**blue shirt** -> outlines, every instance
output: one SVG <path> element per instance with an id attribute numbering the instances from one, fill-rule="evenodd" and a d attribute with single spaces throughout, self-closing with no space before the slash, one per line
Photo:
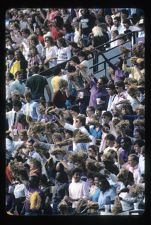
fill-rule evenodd
<path id="1" fill-rule="evenodd" d="M 94 128 L 90 128 L 90 134 L 96 138 L 100 139 L 102 136 L 102 132 L 101 127 L 97 132 L 95 126 Z"/>
<path id="2" fill-rule="evenodd" d="M 95 193 L 91 196 L 91 200 L 94 202 L 98 202 L 98 200 L 100 193 L 100 189 L 98 188 Z"/>
<path id="3" fill-rule="evenodd" d="M 113 200 L 114 200 L 116 195 L 117 195 L 115 191 L 115 189 L 111 188 L 109 189 L 108 190 L 104 192 L 100 191 L 100 194 L 98 200 L 99 209 L 104 209 L 105 205 L 110 204 L 111 204 Z"/>

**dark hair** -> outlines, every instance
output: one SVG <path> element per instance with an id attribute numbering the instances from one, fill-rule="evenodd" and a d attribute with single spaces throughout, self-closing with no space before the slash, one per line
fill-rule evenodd
<path id="1" fill-rule="evenodd" d="M 77 71 L 76 70 L 76 68 L 70 64 L 69 65 L 68 63 L 66 68 L 69 73 Z"/>
<path id="2" fill-rule="evenodd" d="M 33 137 L 29 137 L 27 141 L 33 144 L 34 144 L 35 141 L 31 138 Z"/>
<path id="3" fill-rule="evenodd" d="M 47 176 L 44 174 L 42 174 L 40 178 L 40 183 L 43 184 L 47 184 L 48 180 L 47 181 Z"/>
<path id="4" fill-rule="evenodd" d="M 8 54 L 6 55 L 13 55 L 14 57 L 14 50 L 8 49 L 6 53 Z"/>
<path id="5" fill-rule="evenodd" d="M 82 170 L 81 172 L 81 169 L 77 168 L 74 168 L 71 173 L 71 176 L 74 176 L 75 173 L 77 173 L 81 174 Z"/>
<path id="6" fill-rule="evenodd" d="M 23 103 L 19 100 L 13 100 L 13 107 L 16 106 L 18 106 L 21 110 L 22 104 Z"/>
<path id="7" fill-rule="evenodd" d="M 88 107 L 91 111 L 95 112 L 95 108 L 93 106 L 88 106 L 87 109 Z"/>
<path id="8" fill-rule="evenodd" d="M 137 155 L 135 154 L 131 154 L 127 157 L 132 157 L 134 161 L 136 161 L 138 164 L 139 160 L 139 159 Z"/>
<path id="9" fill-rule="evenodd" d="M 68 44 L 75 48 L 78 48 L 78 46 L 76 42 L 71 42 Z"/>
<path id="10" fill-rule="evenodd" d="M 104 123 L 103 126 L 103 130 L 104 128 L 104 127 L 108 127 L 110 130 L 110 125 L 108 123 Z"/>
<path id="11" fill-rule="evenodd" d="M 113 117 L 111 112 L 109 111 L 105 111 L 107 112 L 104 112 L 102 116 L 106 116 L 110 118 L 110 120 L 112 120 L 112 116 Z"/>
<path id="12" fill-rule="evenodd" d="M 85 57 L 83 58 L 87 59 L 87 55 L 84 51 L 80 51 L 78 54 L 78 56 Z"/>
<path id="13" fill-rule="evenodd" d="M 96 110 L 103 111 L 103 109 L 102 105 L 97 105 L 95 109 Z"/>
<path id="14" fill-rule="evenodd" d="M 40 177 L 38 176 L 30 176 L 29 179 L 29 187 L 32 188 L 38 188 L 39 186 Z"/>
<path id="15" fill-rule="evenodd" d="M 67 47 L 66 39 L 64 38 L 59 38 L 58 41 L 63 47 Z"/>
<path id="16" fill-rule="evenodd" d="M 8 72 L 6 75 L 6 77 L 10 80 L 14 80 L 14 75 L 12 73 Z"/>
<path id="17" fill-rule="evenodd" d="M 39 67 L 35 65 L 36 66 L 32 66 L 31 69 L 31 71 L 34 75 L 34 73 L 38 73 L 39 71 Z"/>
<path id="18" fill-rule="evenodd" d="M 124 19 L 123 22 L 123 24 L 128 24 L 130 27 L 131 23 L 129 19 Z"/>
<path id="19" fill-rule="evenodd" d="M 18 122 L 26 126 L 28 126 L 28 124 L 26 120 L 26 115 L 22 114 L 19 114 L 18 117 Z"/>
<path id="20" fill-rule="evenodd" d="M 54 73 L 54 75 L 59 75 L 61 72 L 61 67 L 59 65 L 55 68 Z"/>
<path id="21" fill-rule="evenodd" d="M 54 41 L 52 37 L 48 36 L 45 36 L 45 41 L 47 40 L 52 44 L 50 45 L 54 45 Z"/>
<path id="22" fill-rule="evenodd" d="M 28 49 L 31 51 L 35 50 L 36 54 L 38 54 L 38 50 L 37 50 L 36 46 L 32 46 Z"/>
<path id="23" fill-rule="evenodd" d="M 115 85 L 113 84 L 108 84 L 107 87 L 108 88 L 112 90 L 115 90 Z"/>
<path id="24" fill-rule="evenodd" d="M 82 124 L 82 126 L 85 126 L 86 121 L 86 117 L 82 115 L 78 115 L 80 116 L 77 116 L 77 120 L 78 118 Z"/>
<path id="25" fill-rule="evenodd" d="M 64 23 L 63 20 L 64 19 L 60 16 L 58 15 L 54 17 L 55 25 L 58 27 L 62 27 Z"/>
<path id="26" fill-rule="evenodd" d="M 21 182 L 23 180 L 27 180 L 28 182 L 29 179 L 28 174 L 26 169 L 23 169 L 19 171 L 19 175 Z"/>
<path id="27" fill-rule="evenodd" d="M 138 132 L 142 139 L 144 139 L 145 135 L 144 129 L 138 128 L 137 129 L 136 127 L 135 132 Z"/>
<path id="28" fill-rule="evenodd" d="M 120 81 L 115 82 L 115 86 L 122 87 L 124 90 L 125 86 L 125 83 L 124 82 L 120 80 Z"/>
<path id="29" fill-rule="evenodd" d="M 80 61 L 78 57 L 79 56 L 74 56 L 69 60 L 72 61 L 78 64 L 80 63 Z"/>
<path id="30" fill-rule="evenodd" d="M 62 172 L 57 172 L 56 175 L 56 180 L 62 183 L 68 183 L 68 179 L 67 175 L 64 171 Z"/>
<path id="31" fill-rule="evenodd" d="M 106 179 L 108 178 L 102 177 L 100 181 L 101 181 L 101 190 L 102 188 L 104 192 L 105 191 L 109 189 L 110 188 L 110 184 L 108 180 Z M 103 184 L 103 188 L 102 186 Z"/>
<path id="32" fill-rule="evenodd" d="M 24 28 L 23 30 L 22 28 L 22 33 L 24 33 L 30 35 L 30 30 L 26 28 Z"/>
<path id="33" fill-rule="evenodd" d="M 70 114 L 66 114 L 65 113 L 64 118 L 66 122 L 66 123 L 73 124 L 73 118 Z"/>
<path id="34" fill-rule="evenodd" d="M 91 148 L 96 152 L 94 153 L 98 153 L 99 149 L 100 148 L 96 145 L 89 145 L 88 149 Z"/>
<path id="35" fill-rule="evenodd" d="M 115 139 L 116 139 L 114 135 L 110 134 L 108 134 L 105 138 L 106 140 L 115 141 Z"/>
<path id="36" fill-rule="evenodd" d="M 25 92 L 24 96 L 27 97 L 33 98 L 32 97 L 32 95 L 30 91 L 26 91 L 28 92 Z"/>
<path id="37" fill-rule="evenodd" d="M 70 108 L 70 110 L 74 111 L 78 113 L 80 112 L 79 107 L 76 105 L 72 105 Z"/>
<path id="38" fill-rule="evenodd" d="M 145 142 L 142 140 L 136 140 L 133 145 L 139 145 L 137 146 L 141 147 L 145 145 Z"/>
<path id="39" fill-rule="evenodd" d="M 73 131 L 65 129 L 64 128 L 64 133 L 68 133 L 69 135 L 73 136 Z"/>
<path id="40" fill-rule="evenodd" d="M 113 21 L 116 20 L 119 22 L 121 22 L 121 18 L 119 16 L 115 16 L 117 17 L 114 17 Z"/>

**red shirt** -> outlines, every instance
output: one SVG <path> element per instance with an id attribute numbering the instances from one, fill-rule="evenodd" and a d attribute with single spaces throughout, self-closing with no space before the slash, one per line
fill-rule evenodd
<path id="1" fill-rule="evenodd" d="M 13 179 L 12 173 L 10 167 L 10 165 L 8 165 L 5 170 L 6 176 L 6 177 L 11 184 Z"/>

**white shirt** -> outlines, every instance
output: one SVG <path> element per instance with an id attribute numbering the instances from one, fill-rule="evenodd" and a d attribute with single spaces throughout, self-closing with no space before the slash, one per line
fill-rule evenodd
<path id="1" fill-rule="evenodd" d="M 51 58 L 56 57 L 57 59 L 58 47 L 56 46 L 49 46 L 51 47 L 47 47 L 45 48 L 46 54 L 46 60 Z M 50 68 L 56 65 L 56 61 L 54 58 L 52 61 L 50 59 L 49 63 L 49 68 Z"/>
<path id="2" fill-rule="evenodd" d="M 139 105 L 140 105 L 136 99 L 132 97 L 128 94 L 127 95 L 127 100 L 129 100 L 133 110 L 134 112 Z"/>
<path id="3" fill-rule="evenodd" d="M 7 137 L 5 141 L 6 145 L 6 150 L 9 154 L 13 154 L 11 153 L 13 152 L 15 148 L 13 140 L 11 140 L 8 138 Z"/>
<path id="4" fill-rule="evenodd" d="M 145 157 L 141 154 L 139 157 L 139 169 L 141 173 L 141 174 L 145 174 Z"/>
<path id="5" fill-rule="evenodd" d="M 113 109 L 116 104 L 123 100 L 127 99 L 127 93 L 128 92 L 125 91 L 121 92 L 121 93 L 116 95 L 112 103 L 111 110 Z M 115 106 L 118 108 L 119 106 L 120 105 Z"/>
<path id="6" fill-rule="evenodd" d="M 26 60 L 28 60 L 29 56 L 29 43 L 27 38 L 24 38 L 22 41 L 21 45 L 23 46 L 23 51 L 22 52 Z"/>
<path id="7" fill-rule="evenodd" d="M 133 209 L 133 203 L 135 202 L 135 198 L 132 198 L 128 192 L 122 192 L 119 194 L 119 198 L 120 197 L 124 199 L 120 200 L 122 207 L 122 211 L 125 211 Z"/>
<path id="8" fill-rule="evenodd" d="M 70 183 L 69 188 L 69 197 L 71 197 L 73 199 L 86 198 L 84 199 L 88 198 L 89 194 L 88 195 L 88 190 L 86 188 L 86 182 L 83 181 L 75 182 L 73 178 L 72 180 L 72 183 Z M 77 204 L 77 202 L 73 202 L 72 207 L 72 208 L 76 208 Z"/>
<path id="9" fill-rule="evenodd" d="M 15 114 L 16 113 L 16 120 L 17 122 L 17 118 L 19 115 L 19 114 L 23 113 L 21 111 L 15 112 L 16 111 L 12 110 L 6 113 L 6 117 L 8 120 L 8 122 L 9 130 L 11 130 L 12 125 L 13 127 Z"/>
<path id="10" fill-rule="evenodd" d="M 118 30 L 119 34 L 124 34 L 124 27 L 121 23 L 117 28 L 115 25 L 112 25 L 111 29 L 111 33 L 113 30 Z"/>
<path id="11" fill-rule="evenodd" d="M 111 111 L 112 104 L 116 95 L 117 94 L 110 96 L 109 98 L 107 110 L 108 111 L 112 112 Z"/>
<path id="12" fill-rule="evenodd" d="M 58 50 L 58 54 L 57 63 L 62 63 L 63 62 L 71 59 L 71 51 L 70 47 L 67 47 L 63 48 L 59 48 Z"/>
<path id="13" fill-rule="evenodd" d="M 45 57 L 45 50 L 42 44 L 39 42 L 38 46 L 37 44 L 36 46 L 38 53 L 41 59 L 44 59 Z"/>
<path id="14" fill-rule="evenodd" d="M 25 104 L 24 105 L 21 110 L 22 111 L 24 115 L 28 115 L 33 119 L 37 120 L 38 118 L 39 113 L 38 110 L 38 103 L 32 100 L 31 101 Z"/>
<path id="15" fill-rule="evenodd" d="M 26 195 L 27 190 L 24 184 L 17 184 L 16 186 L 15 184 L 14 193 L 15 198 L 25 197 Z"/>

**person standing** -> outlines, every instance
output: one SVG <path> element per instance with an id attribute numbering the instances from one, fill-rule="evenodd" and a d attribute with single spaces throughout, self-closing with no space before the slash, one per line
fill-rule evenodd
<path id="1" fill-rule="evenodd" d="M 50 103 L 51 101 L 51 91 L 47 81 L 46 78 L 38 74 L 38 72 L 39 68 L 37 66 L 33 66 L 35 67 L 32 67 L 32 73 L 33 75 L 27 79 L 26 84 L 26 89 L 30 91 L 31 91 L 32 97 L 33 100 L 35 101 L 39 101 L 40 97 L 41 97 L 45 98 L 44 93 L 44 91 L 45 87 L 49 98 Z"/>

